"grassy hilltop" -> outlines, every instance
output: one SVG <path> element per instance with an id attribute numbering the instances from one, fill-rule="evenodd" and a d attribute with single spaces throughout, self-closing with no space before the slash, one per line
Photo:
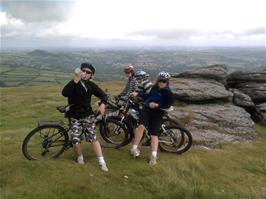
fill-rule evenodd
<path id="1" fill-rule="evenodd" d="M 0 199 L 57 199 L 61 198 L 68 199 L 96 198 L 121 199 L 131 198 L 135 199 L 164 198 L 174 199 L 193 198 L 197 199 L 216 198 L 266 198 L 266 126 L 260 125 L 256 126 L 259 136 L 258 140 L 250 143 L 229 144 L 223 145 L 221 149 L 209 150 L 192 149 L 182 155 L 176 155 L 159 152 L 159 164 L 152 168 L 147 163 L 149 152 L 149 148 L 143 148 L 141 158 L 134 160 L 129 155 L 129 146 L 119 150 L 104 148 L 104 155 L 110 171 L 105 174 L 98 169 L 96 158 L 89 144 L 83 142 L 83 149 L 86 165 L 78 165 L 73 162 L 73 153 L 71 149 L 65 152 L 59 159 L 46 161 L 29 161 L 24 158 L 21 151 L 21 147 L 23 139 L 39 120 L 62 120 L 62 115 L 55 110 L 55 106 L 66 104 L 66 98 L 61 96 L 62 85 L 55 86 L 42 86 L 1 88 L 1 118 L 0 129 L 1 133 L 0 142 L 1 167 L 0 172 Z M 102 88 L 107 88 L 110 93 L 117 94 L 121 88 L 122 82 L 101 83 Z"/>

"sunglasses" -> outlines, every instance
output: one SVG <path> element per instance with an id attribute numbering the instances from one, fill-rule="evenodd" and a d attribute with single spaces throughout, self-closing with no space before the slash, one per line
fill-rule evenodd
<path id="1" fill-rule="evenodd" d="M 158 80 L 158 82 L 165 83 L 169 82 L 167 81 L 169 80 Z"/>
<path id="2" fill-rule="evenodd" d="M 87 70 L 83 70 L 81 71 L 87 74 L 92 74 L 92 72 Z"/>

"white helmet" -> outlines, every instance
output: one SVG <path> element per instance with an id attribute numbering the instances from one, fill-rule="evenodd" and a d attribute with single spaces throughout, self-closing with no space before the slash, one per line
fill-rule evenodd
<path id="1" fill-rule="evenodd" d="M 157 79 L 160 80 L 169 80 L 171 76 L 170 75 L 168 72 L 163 71 L 159 73 Z"/>

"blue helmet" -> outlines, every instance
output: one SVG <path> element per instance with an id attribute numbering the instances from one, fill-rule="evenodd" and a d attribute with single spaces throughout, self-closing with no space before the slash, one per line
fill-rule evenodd
<path id="1" fill-rule="evenodd" d="M 141 77 L 145 78 L 147 75 L 147 73 L 145 71 L 141 70 L 140 70 L 136 72 L 135 75 L 136 78 Z"/>

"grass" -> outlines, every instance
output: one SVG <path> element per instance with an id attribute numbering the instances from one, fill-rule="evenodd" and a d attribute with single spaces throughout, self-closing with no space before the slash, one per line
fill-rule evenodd
<path id="1" fill-rule="evenodd" d="M 141 158 L 135 160 L 129 157 L 129 146 L 119 150 L 104 148 L 104 155 L 110 171 L 105 174 L 98 169 L 97 160 L 89 143 L 82 143 L 86 164 L 81 166 L 73 162 L 73 153 L 71 149 L 67 151 L 58 159 L 46 161 L 29 161 L 24 158 L 21 151 L 21 145 L 24 138 L 39 120 L 59 120 L 63 117 L 55 111 L 55 107 L 66 103 L 66 99 L 60 95 L 62 86 L 55 86 L 18 87 L 10 88 L 1 88 L 1 123 L 0 156 L 1 160 L 0 181 L 0 199 L 57 199 L 108 198 L 123 199 L 132 198 L 136 199 L 149 198 L 175 199 L 192 198 L 198 199 L 215 198 L 266 198 L 266 126 L 262 124 L 255 125 L 259 135 L 258 140 L 249 143 L 229 144 L 223 145 L 221 149 L 209 150 L 200 150 L 192 149 L 181 156 L 159 152 L 159 164 L 152 168 L 147 164 L 150 151 L 143 146 Z M 122 82 L 116 82 L 112 84 L 101 83 L 101 87 L 117 94 L 121 89 Z"/>

